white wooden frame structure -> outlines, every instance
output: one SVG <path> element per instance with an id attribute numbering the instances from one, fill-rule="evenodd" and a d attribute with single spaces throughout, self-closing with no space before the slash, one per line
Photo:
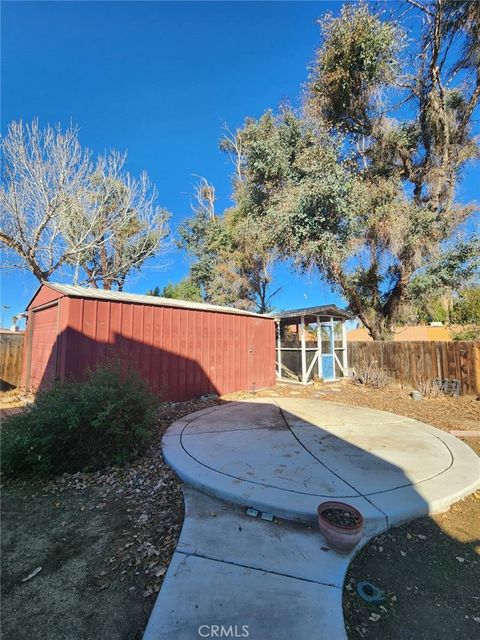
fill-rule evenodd
<path id="1" fill-rule="evenodd" d="M 321 306 L 283 312 L 275 315 L 277 330 L 276 359 L 276 368 L 277 380 L 296 382 L 302 384 L 310 384 L 316 366 L 316 374 L 319 379 L 332 380 L 347 376 L 348 362 L 347 351 L 346 320 L 353 318 L 349 313 L 333 305 Z M 282 361 L 282 352 L 295 352 L 300 353 L 300 366 L 294 373 L 298 376 L 298 380 L 293 379 L 289 370 L 290 377 L 283 376 L 287 369 Z M 285 346 L 282 342 L 282 328 L 296 324 L 299 328 L 300 346 Z M 307 337 L 306 325 L 311 323 L 316 324 L 316 345 L 312 347 L 307 347 L 306 335 Z M 341 347 L 335 347 L 335 330 L 341 323 Z M 322 327 L 327 337 L 326 341 L 330 343 L 330 350 L 324 354 L 322 344 Z M 332 376 L 326 377 L 327 373 L 324 369 L 324 365 L 328 362 L 325 357 L 331 358 L 331 370 Z M 314 353 L 309 362 L 307 357 L 308 353 Z M 336 369 L 341 372 L 341 376 L 337 375 Z"/>

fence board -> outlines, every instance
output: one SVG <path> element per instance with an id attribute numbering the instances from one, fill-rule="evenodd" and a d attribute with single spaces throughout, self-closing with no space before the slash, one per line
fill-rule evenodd
<path id="1" fill-rule="evenodd" d="M 378 341 L 374 342 L 348 342 L 348 358 L 349 366 L 353 368 L 367 362 L 374 361 L 393 378 L 411 385 L 415 385 L 419 379 L 447 378 L 460 380 L 462 394 L 480 394 L 480 342 L 466 341 L 437 342 L 433 341 L 387 342 Z"/>
<path id="2" fill-rule="evenodd" d="M 24 334 L 5 331 L 0 331 L 0 390 L 7 390 L 20 385 L 21 374 L 22 370 L 23 354 Z"/>

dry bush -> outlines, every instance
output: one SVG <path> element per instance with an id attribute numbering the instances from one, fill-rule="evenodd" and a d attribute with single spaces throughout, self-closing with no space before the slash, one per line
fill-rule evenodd
<path id="1" fill-rule="evenodd" d="M 438 397 L 442 395 L 442 391 L 440 386 L 437 380 L 432 379 L 423 377 L 419 377 L 416 381 L 416 385 L 419 392 L 420 391 L 424 397 L 430 397 L 434 398 Z"/>
<path id="2" fill-rule="evenodd" d="M 387 372 L 379 366 L 375 360 L 371 360 L 367 363 L 366 361 L 355 366 L 352 373 L 352 380 L 354 384 L 362 385 L 379 388 L 383 388 L 387 385 L 389 380 Z"/>

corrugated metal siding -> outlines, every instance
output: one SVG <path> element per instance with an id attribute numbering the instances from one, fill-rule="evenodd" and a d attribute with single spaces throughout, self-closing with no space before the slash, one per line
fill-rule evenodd
<path id="1" fill-rule="evenodd" d="M 66 339 L 61 341 L 65 375 L 80 378 L 87 367 L 92 366 L 103 357 L 118 353 L 129 360 L 154 390 L 169 400 L 183 400 L 209 393 L 223 393 L 271 386 L 275 382 L 274 324 L 273 319 L 239 315 L 78 298 L 69 298 L 68 303 L 68 320 L 65 327 Z"/>

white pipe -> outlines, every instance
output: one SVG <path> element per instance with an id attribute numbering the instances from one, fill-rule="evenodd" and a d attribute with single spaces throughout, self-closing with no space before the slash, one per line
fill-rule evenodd
<path id="1" fill-rule="evenodd" d="M 334 356 L 335 351 L 334 347 L 335 343 L 335 338 L 334 321 L 333 317 L 330 318 L 331 336 L 331 351 Z M 333 358 L 332 357 L 333 365 L 333 379 L 335 380 L 336 378 L 335 363 Z"/>
<path id="2" fill-rule="evenodd" d="M 348 364 L 347 341 L 347 336 L 346 325 L 345 321 L 342 321 L 342 335 L 343 357 L 343 372 L 344 376 L 346 376 L 348 371 Z"/>
<path id="3" fill-rule="evenodd" d="M 301 354 L 302 376 L 302 380 L 303 384 L 307 384 L 306 360 L 306 352 L 305 329 L 305 316 L 302 315 L 301 318 Z"/>
<path id="4" fill-rule="evenodd" d="M 318 359 L 317 363 L 318 371 L 318 376 L 321 380 L 323 376 L 322 357 L 321 332 L 320 317 L 317 314 L 316 318 L 317 322 L 317 347 Z"/>

